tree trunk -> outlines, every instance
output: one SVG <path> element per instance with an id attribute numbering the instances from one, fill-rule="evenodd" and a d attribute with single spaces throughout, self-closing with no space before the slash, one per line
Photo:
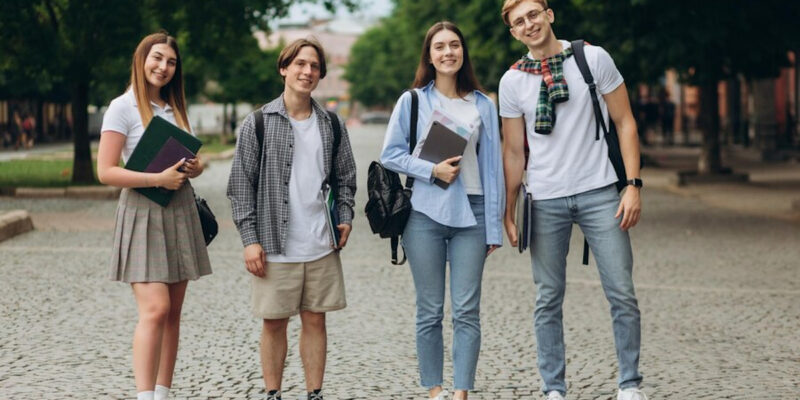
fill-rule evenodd
<path id="1" fill-rule="evenodd" d="M 728 80 L 727 93 L 728 97 L 727 101 L 728 105 L 728 126 L 731 139 L 733 143 L 739 144 L 743 143 L 741 125 L 741 87 L 739 77 L 735 76 Z"/>
<path id="2" fill-rule="evenodd" d="M 764 79 L 752 80 L 751 92 L 753 103 L 753 113 L 750 128 L 753 132 L 753 136 L 756 144 L 761 151 L 763 160 L 777 158 L 778 134 L 775 103 L 775 83 L 774 79 Z"/>
<path id="3" fill-rule="evenodd" d="M 88 133 L 88 99 L 89 83 L 87 79 L 83 81 L 79 80 L 72 88 L 72 111 L 73 127 L 74 149 L 73 168 L 72 183 L 90 184 L 95 182 L 91 154 L 90 143 Z"/>
<path id="4" fill-rule="evenodd" d="M 720 123 L 719 110 L 719 99 L 717 81 L 700 85 L 700 111 L 699 120 L 703 136 L 703 140 L 701 152 L 698 162 L 698 174 L 716 174 L 722 171 L 719 132 Z"/>

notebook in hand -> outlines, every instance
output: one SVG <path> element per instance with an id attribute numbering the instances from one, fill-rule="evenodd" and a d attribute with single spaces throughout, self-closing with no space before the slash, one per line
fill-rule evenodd
<path id="1" fill-rule="evenodd" d="M 164 119 L 158 116 L 154 116 L 148 125 L 139 142 L 125 165 L 126 169 L 141 172 L 161 172 L 159 171 L 147 171 L 151 163 L 158 158 L 160 153 L 171 138 L 192 155 L 196 154 L 202 145 L 201 141 L 189 133 Z M 136 191 L 162 206 L 167 206 L 174 191 L 161 188 L 147 187 L 145 188 L 135 188 Z M 185 156 L 181 155 L 175 158 L 167 167 L 172 165 Z M 169 159 L 165 153 L 164 160 Z M 182 152 L 185 150 L 177 150 Z"/>
<path id="2" fill-rule="evenodd" d="M 341 232 L 338 228 L 339 222 L 339 218 L 336 205 L 337 205 L 334 192 L 329 185 L 326 184 L 322 191 L 326 214 L 326 221 L 330 236 L 332 248 L 339 249 L 339 245 L 341 237 Z"/>
<path id="3" fill-rule="evenodd" d="M 421 147 L 418 158 L 429 161 L 437 164 L 444 160 L 457 156 L 463 155 L 465 149 L 467 144 L 467 139 L 463 136 L 455 132 L 438 121 L 433 121 Z M 449 186 L 449 183 L 436 179 L 434 183 L 446 190 Z"/>
<path id="4" fill-rule="evenodd" d="M 176 164 L 180 160 L 184 158 L 188 160 L 194 158 L 195 154 L 193 153 L 173 137 L 169 137 L 154 158 L 148 165 L 143 172 L 159 173 Z"/>
<path id="5" fill-rule="evenodd" d="M 533 222 L 532 197 L 527 191 L 526 185 L 522 183 L 519 190 L 516 205 L 516 215 L 515 222 L 517 230 L 518 250 L 521 253 L 527 249 L 531 243 L 532 238 Z"/>

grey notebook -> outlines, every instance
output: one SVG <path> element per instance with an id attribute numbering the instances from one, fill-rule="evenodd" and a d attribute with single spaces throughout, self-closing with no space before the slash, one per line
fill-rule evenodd
<path id="1" fill-rule="evenodd" d="M 419 156 L 420 159 L 426 160 L 437 164 L 444 160 L 457 156 L 463 155 L 465 149 L 467 144 L 467 139 L 453 131 L 437 121 L 433 121 L 430 129 L 423 143 Z M 446 190 L 449 186 L 449 184 L 436 178 L 434 183 Z"/>

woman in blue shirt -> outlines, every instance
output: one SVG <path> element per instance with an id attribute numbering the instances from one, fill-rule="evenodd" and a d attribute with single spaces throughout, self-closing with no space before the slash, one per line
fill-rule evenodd
<path id="1" fill-rule="evenodd" d="M 409 151 L 411 94 L 403 93 L 396 105 L 389 122 L 380 161 L 386 168 L 415 178 L 411 202 L 413 210 L 405 228 L 402 243 L 410 264 L 416 291 L 416 336 L 421 385 L 429 389 L 429 398 L 440 400 L 447 398 L 448 392 L 442 389 L 443 351 L 442 325 L 445 290 L 446 262 L 450 260 L 450 286 L 454 328 L 453 350 L 454 378 L 454 399 L 467 399 L 468 391 L 473 389 L 481 336 L 479 312 L 482 274 L 486 257 L 502 244 L 502 217 L 505 206 L 505 193 L 497 112 L 493 102 L 483 93 L 474 75 L 463 35 L 454 24 L 445 21 L 434 24 L 427 32 L 413 86 L 419 97 L 417 130 L 418 142 L 423 141 L 434 110 L 442 111 L 465 129 L 469 137 L 463 156 L 454 157 L 437 164 L 414 157 Z M 446 189 L 434 184 L 435 179 L 450 183 Z"/>

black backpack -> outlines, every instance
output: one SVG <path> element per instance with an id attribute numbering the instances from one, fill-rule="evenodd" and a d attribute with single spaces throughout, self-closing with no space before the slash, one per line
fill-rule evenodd
<path id="1" fill-rule="evenodd" d="M 367 187 L 368 201 L 365 207 L 365 212 L 373 233 L 377 234 L 382 238 L 391 238 L 391 262 L 395 265 L 402 265 L 406 260 L 405 251 L 402 260 L 398 262 L 397 250 L 399 242 L 399 238 L 402 234 L 412 209 L 411 202 L 411 194 L 414 178 L 407 176 L 405 187 L 403 187 L 398 173 L 387 169 L 377 161 L 373 161 L 369 166 Z M 412 97 L 411 110 L 411 126 L 409 152 L 412 152 L 416 144 L 416 130 L 418 111 L 418 99 L 416 90 L 409 90 Z"/>
<path id="2" fill-rule="evenodd" d="M 576 62 L 580 70 L 585 82 L 589 86 L 590 96 L 592 101 L 596 125 L 595 139 L 599 141 L 599 131 L 602 128 L 608 149 L 608 156 L 617 176 L 618 180 L 615 185 L 619 193 L 627 186 L 627 177 L 623 160 L 617 131 L 614 122 L 609 117 L 609 126 L 607 127 L 605 123 L 599 102 L 594 79 L 585 57 L 584 46 L 584 40 L 580 39 L 571 42 L 571 44 Z M 583 260 L 582 261 L 584 265 L 588 265 L 589 251 L 588 241 L 584 240 Z"/>

